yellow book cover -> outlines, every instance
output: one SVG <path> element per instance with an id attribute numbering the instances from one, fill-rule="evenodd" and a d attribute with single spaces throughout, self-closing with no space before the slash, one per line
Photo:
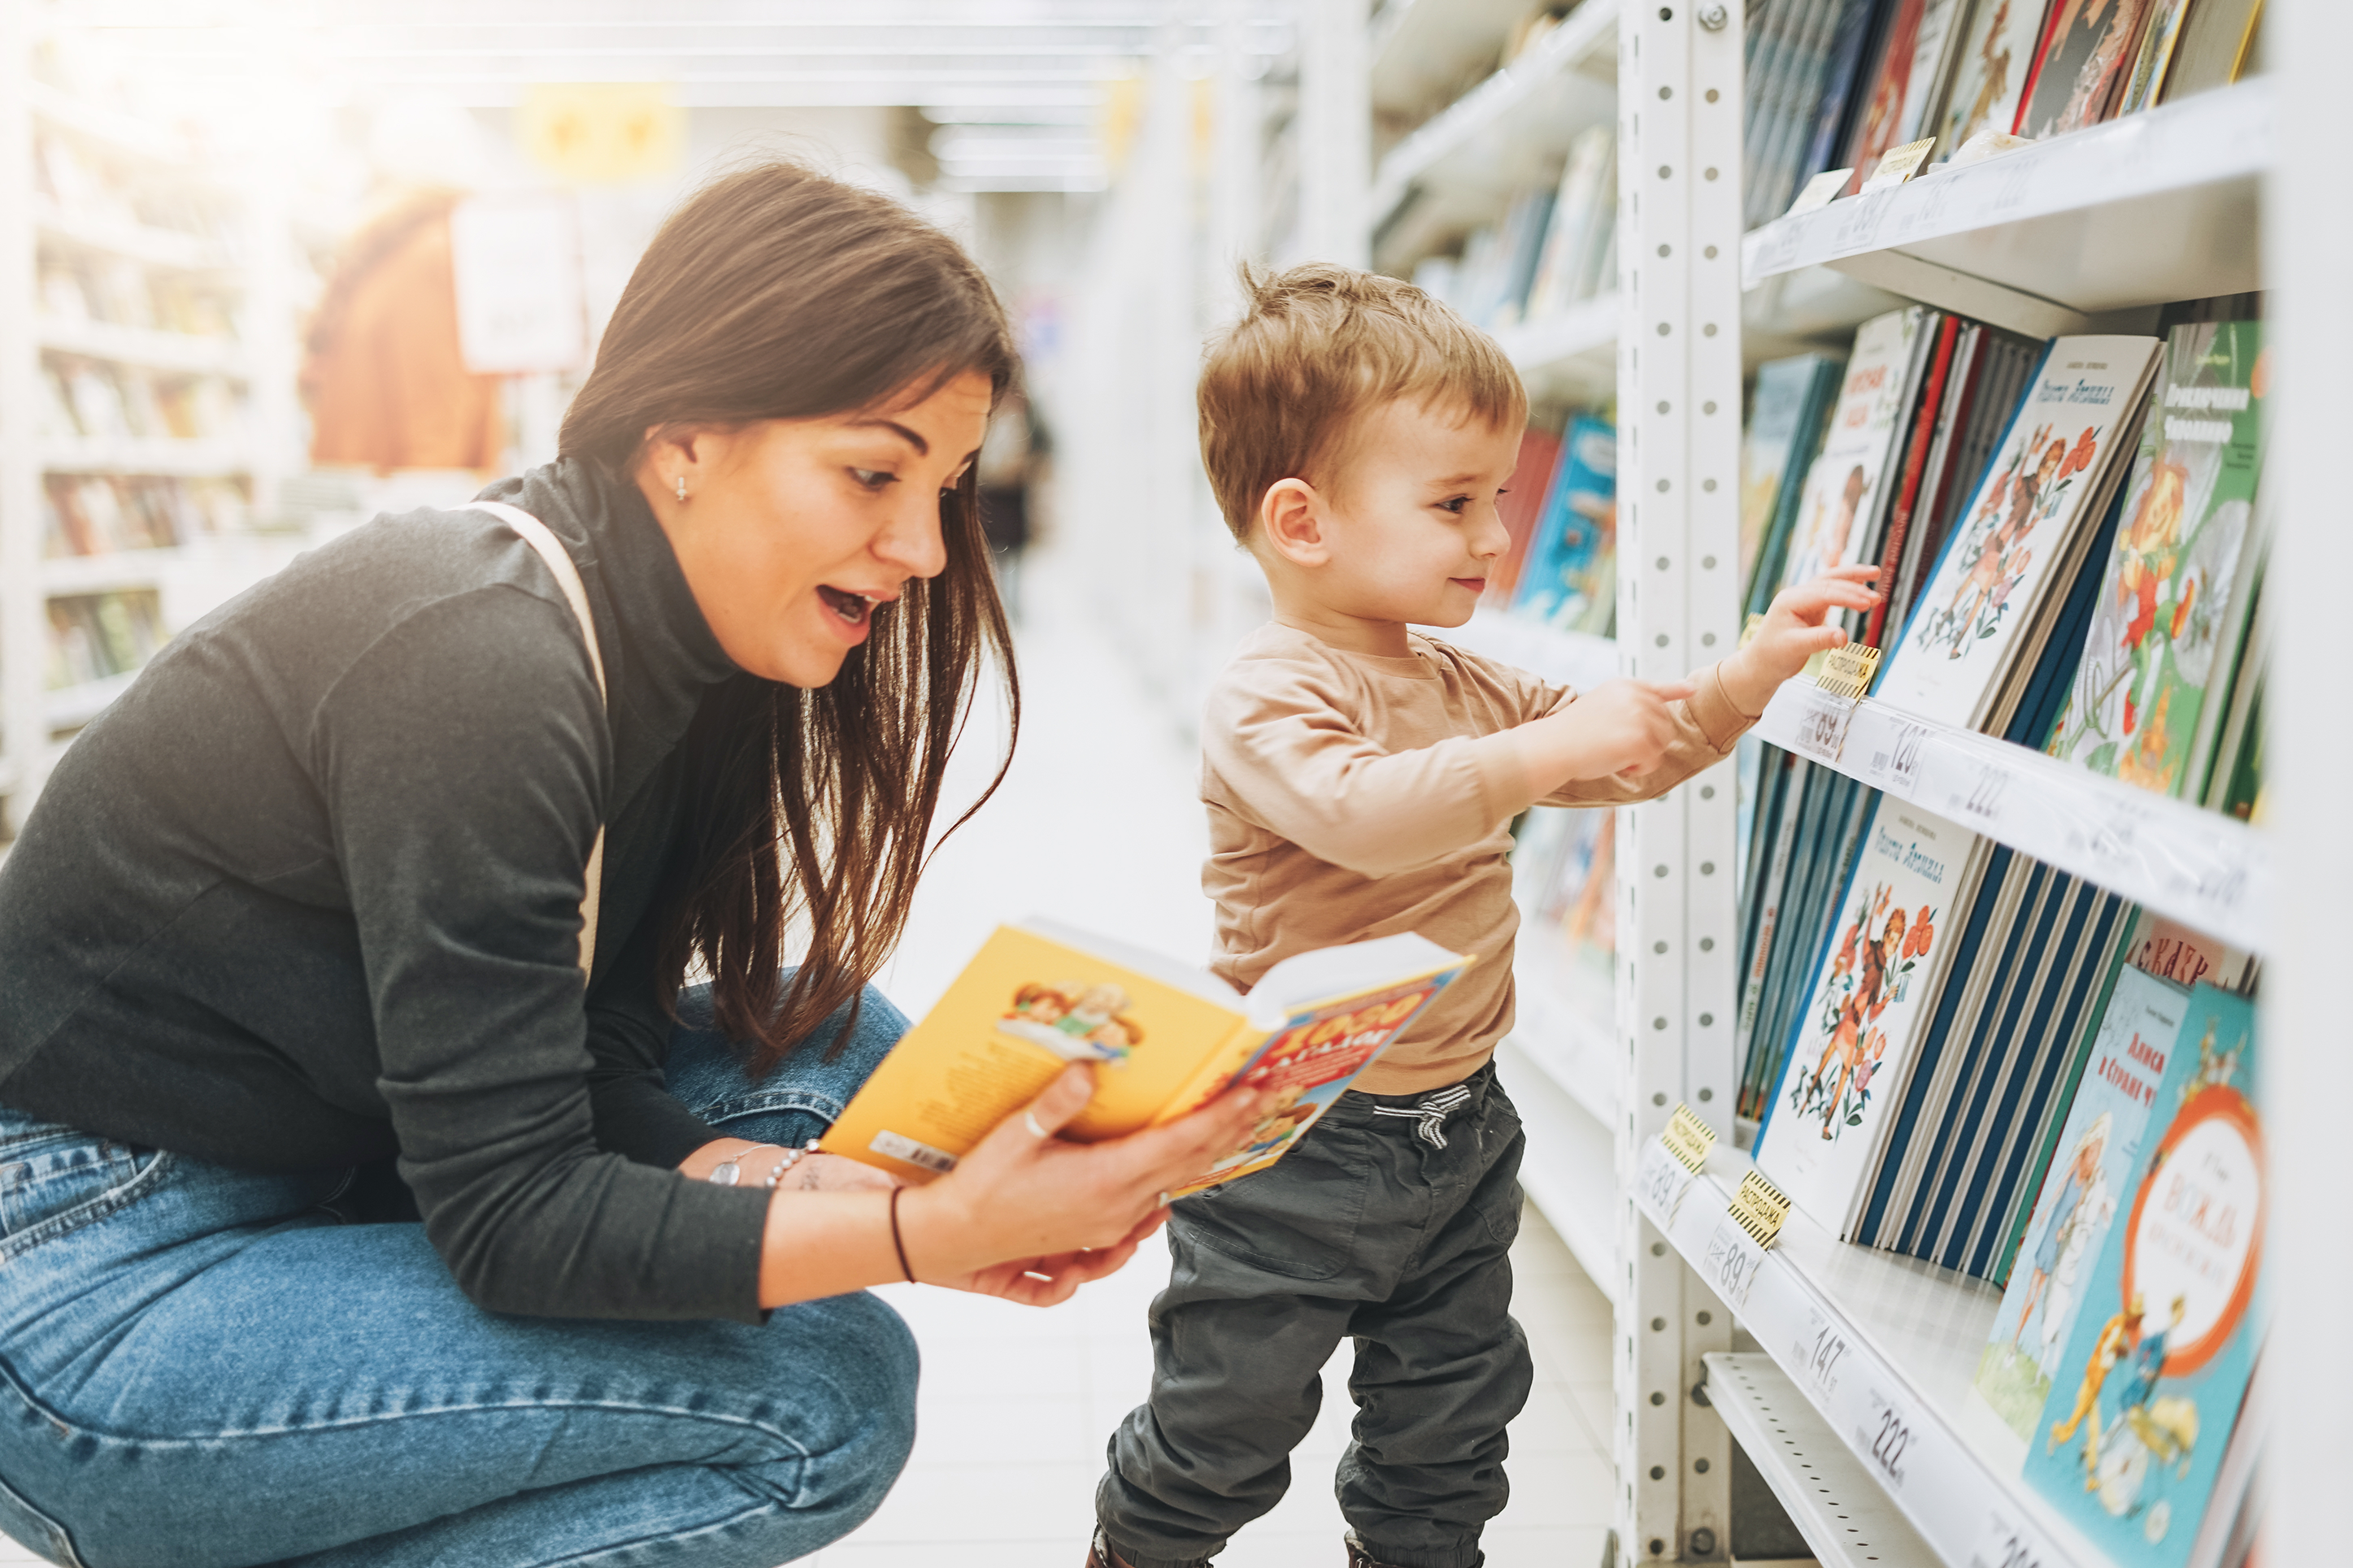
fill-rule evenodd
<path id="1" fill-rule="evenodd" d="M 891 1051 L 822 1140 L 822 1148 L 921 1183 L 947 1171 L 993 1127 L 1039 1093 L 1071 1061 L 1097 1064 L 1095 1098 L 1060 1135 L 1083 1142 L 1111 1139 L 1186 1115 L 1239 1079 L 1279 1091 L 1268 1114 L 1189 1193 L 1272 1164 L 1431 999 L 1472 961 L 1409 933 L 1302 954 L 1275 966 L 1246 997 L 1213 977 L 1121 944 L 1037 921 L 997 929 L 929 1013 Z"/>

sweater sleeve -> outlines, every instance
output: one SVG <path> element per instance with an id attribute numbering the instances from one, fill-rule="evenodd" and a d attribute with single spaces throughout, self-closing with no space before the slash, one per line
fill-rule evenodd
<path id="1" fill-rule="evenodd" d="M 1655 798 L 1730 754 L 1740 736 L 1757 721 L 1740 712 L 1725 691 L 1718 666 L 1711 665 L 1694 677 L 1694 695 L 1671 705 L 1677 737 L 1656 766 L 1632 780 L 1613 776 L 1571 782 L 1533 804 L 1565 806 L 1629 805 Z"/>
<path id="2" fill-rule="evenodd" d="M 666 1089 L 664 1066 L 672 1022 L 659 1005 L 654 961 L 658 934 L 647 919 L 593 985 L 587 1003 L 587 1047 L 593 1064 L 587 1079 L 596 1145 L 645 1164 L 676 1168 L 692 1151 L 723 1135 L 683 1105 Z"/>
<path id="3" fill-rule="evenodd" d="M 311 766 L 325 797 L 365 962 L 384 1097 L 427 1236 L 469 1298 L 489 1310 L 526 1314 L 638 1319 L 759 1318 L 757 1286 L 765 1192 L 710 1186 L 597 1144 L 599 1062 L 591 1053 L 578 955 L 579 908 L 607 762 L 601 703 L 567 611 L 512 587 L 490 587 L 425 604 L 397 621 L 338 679 L 311 718 Z M 682 1134 L 673 1120 L 632 1151 L 663 1152 Z"/>
<path id="4" fill-rule="evenodd" d="M 1488 834 L 1520 809 L 1508 799 L 1515 785 L 1466 735 L 1417 749 L 1388 752 L 1349 723 L 1342 699 L 1321 670 L 1277 659 L 1246 665 L 1248 679 L 1229 679 L 1212 694 L 1203 728 L 1204 762 L 1223 783 L 1238 815 L 1320 859 L 1372 879 L 1392 875 L 1441 859 Z"/>

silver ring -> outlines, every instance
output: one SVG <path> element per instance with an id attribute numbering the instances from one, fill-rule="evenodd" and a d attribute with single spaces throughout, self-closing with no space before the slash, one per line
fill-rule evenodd
<path id="1" fill-rule="evenodd" d="M 1025 1110 L 1023 1119 L 1028 1131 L 1036 1138 L 1042 1141 L 1051 1136 L 1048 1130 L 1039 1123 L 1032 1111 Z"/>

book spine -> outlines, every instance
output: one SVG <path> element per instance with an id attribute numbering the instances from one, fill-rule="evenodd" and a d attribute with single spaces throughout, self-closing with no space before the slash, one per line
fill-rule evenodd
<path id="1" fill-rule="evenodd" d="M 1916 416 L 1879 558 L 1883 598 L 1871 612 L 1862 637 L 1865 647 L 1879 647 L 1894 595 L 1894 579 L 1901 570 L 1904 546 L 1910 529 L 1928 452 L 1934 437 L 1960 323 L 1958 318 L 1947 315 L 1936 336 L 1931 367 L 1922 387 Z"/>

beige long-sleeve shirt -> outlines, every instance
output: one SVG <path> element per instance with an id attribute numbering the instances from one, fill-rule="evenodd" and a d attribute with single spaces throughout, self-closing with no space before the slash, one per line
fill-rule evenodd
<path id="1" fill-rule="evenodd" d="M 1217 905 L 1218 974 L 1245 991 L 1279 961 L 1303 952 L 1407 931 L 1479 959 L 1366 1072 L 1355 1087 L 1374 1094 L 1413 1093 L 1455 1082 L 1482 1067 L 1514 1021 L 1513 943 L 1518 921 L 1507 864 L 1511 821 L 1529 805 L 1614 805 L 1653 798 L 1725 756 L 1751 722 L 1729 700 L 1715 666 L 1699 673 L 1694 698 L 1672 705 L 1678 737 L 1658 766 L 1640 778 L 1576 781 L 1542 798 L 1529 795 L 1520 760 L 1509 748 L 1473 748 L 1472 742 L 1546 715 L 1576 698 L 1571 689 L 1415 634 L 1403 658 L 1348 653 L 1295 628 L 1271 624 L 1249 637 L 1215 683 L 1205 706 L 1203 798 L 1208 808 L 1211 845 L 1203 887 Z"/>

